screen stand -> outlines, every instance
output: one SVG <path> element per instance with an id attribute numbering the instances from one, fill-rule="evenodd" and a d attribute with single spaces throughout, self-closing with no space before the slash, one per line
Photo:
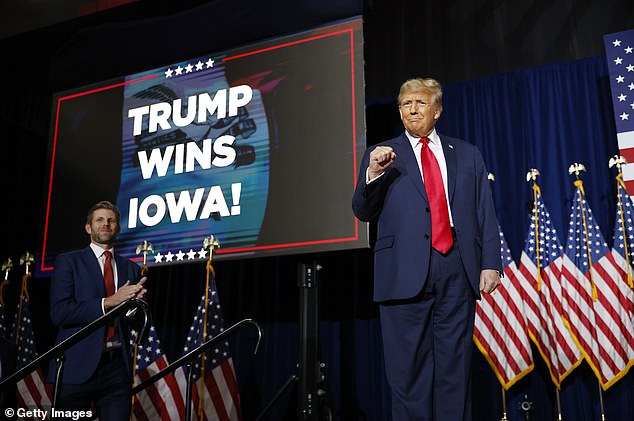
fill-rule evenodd
<path id="1" fill-rule="evenodd" d="M 309 264 L 300 263 L 298 281 L 300 305 L 300 353 L 298 367 L 298 374 L 292 374 L 256 419 L 256 421 L 260 420 L 291 385 L 298 381 L 298 419 L 304 421 L 332 420 L 329 408 L 325 403 L 326 390 L 321 386 L 325 379 L 323 370 L 326 366 L 318 361 L 319 345 L 319 302 L 318 273 L 322 267 L 314 262 Z"/>

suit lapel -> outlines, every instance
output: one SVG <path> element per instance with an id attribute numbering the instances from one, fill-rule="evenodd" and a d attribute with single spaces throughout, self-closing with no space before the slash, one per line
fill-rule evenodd
<path id="1" fill-rule="evenodd" d="M 115 254 L 115 259 L 117 267 L 117 274 L 118 276 L 117 281 L 118 287 L 121 287 L 124 283 L 128 281 L 127 276 L 126 269 L 126 265 L 125 258 L 124 258 L 116 253 Z M 130 280 L 131 282 L 134 280 Z"/>
<path id="2" fill-rule="evenodd" d="M 396 140 L 395 148 L 396 156 L 401 158 L 408 175 L 412 180 L 417 189 L 427 203 L 429 201 L 426 193 L 421 175 L 421 171 L 408 138 L 404 133 Z"/>
<path id="3" fill-rule="evenodd" d="M 457 164 L 457 160 L 456 153 L 454 145 L 450 142 L 443 136 L 439 135 L 440 136 L 447 167 L 447 179 L 448 193 L 449 203 L 452 203 L 456 184 Z"/>
<path id="4" fill-rule="evenodd" d="M 95 254 L 89 245 L 85 250 L 84 257 L 86 265 L 89 271 L 89 279 L 93 279 L 96 280 L 97 286 L 102 296 L 105 296 L 105 287 L 103 279 L 103 275 L 97 258 L 96 258 Z"/>

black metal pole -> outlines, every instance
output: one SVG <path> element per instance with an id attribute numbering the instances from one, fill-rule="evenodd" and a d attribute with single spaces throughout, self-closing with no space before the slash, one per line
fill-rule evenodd
<path id="1" fill-rule="evenodd" d="M 299 285 L 300 289 L 300 347 L 298 408 L 300 419 L 306 421 L 320 420 L 319 384 L 320 380 L 320 370 L 318 356 L 319 299 L 318 280 L 318 274 L 320 267 L 316 262 L 310 264 L 300 263 Z"/>

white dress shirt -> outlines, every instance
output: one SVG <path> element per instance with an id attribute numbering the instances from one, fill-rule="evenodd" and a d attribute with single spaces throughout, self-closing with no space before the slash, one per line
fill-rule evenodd
<path id="1" fill-rule="evenodd" d="M 101 270 L 102 276 L 104 272 L 105 258 L 104 252 L 106 250 L 95 244 L 91 242 L 90 246 L 98 261 Z M 118 289 L 118 278 L 116 262 L 114 258 L 114 248 L 110 248 L 108 251 L 112 252 L 112 257 L 111 261 L 114 279 L 115 293 Z M 102 298 L 101 304 L 103 314 L 105 314 L 104 299 L 106 298 Z"/>

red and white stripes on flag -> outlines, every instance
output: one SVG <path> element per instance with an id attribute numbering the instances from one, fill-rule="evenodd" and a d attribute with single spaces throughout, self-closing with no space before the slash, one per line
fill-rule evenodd
<path id="1" fill-rule="evenodd" d="M 192 400 L 194 419 L 203 420 L 237 421 L 241 419 L 240 404 L 240 398 L 233 363 L 229 353 L 228 343 L 224 341 L 204 353 L 204 357 L 197 360 L 192 366 L 193 373 Z M 184 349 L 185 354 L 208 340 L 220 334 L 224 329 L 224 324 L 214 280 L 211 279 L 207 293 L 202 297 L 190 329 Z M 180 368 L 174 373 L 178 382 L 182 396 L 186 396 L 186 376 L 184 368 Z M 206 335 L 206 339 L 202 338 Z"/>
<path id="2" fill-rule="evenodd" d="M 530 342 L 524 316 L 524 306 L 517 271 L 517 267 L 512 258 L 503 234 L 500 228 L 500 237 L 504 276 L 501 285 L 491 294 L 483 294 L 481 300 L 477 302 L 474 333 L 474 341 L 481 352 L 489 363 L 502 386 L 507 390 L 514 384 L 531 371 L 534 367 Z"/>
<path id="3" fill-rule="evenodd" d="M 628 366 L 630 350 L 619 339 L 623 326 L 619 315 L 621 304 L 616 286 L 617 282 L 621 282 L 626 274 L 616 263 L 604 239 L 588 205 L 581 180 L 575 180 L 576 192 L 572 204 L 563 275 L 562 280 L 566 310 L 565 317 L 571 332 L 590 366 L 595 373 L 603 389 L 606 389 L 620 379 Z M 624 335 L 632 335 L 628 331 Z"/>
<path id="4" fill-rule="evenodd" d="M 539 186 L 534 182 L 534 208 L 530 221 L 530 227 L 520 261 L 518 276 L 524 297 L 524 307 L 529 335 L 537 347 L 548 367 L 553 383 L 559 388 L 562 381 L 582 360 L 582 355 L 563 320 L 562 291 L 560 280 L 563 263 L 563 249 L 557 237 L 556 231 L 551 222 L 549 214 L 543 202 Z"/>
<path id="5" fill-rule="evenodd" d="M 202 411 L 203 415 L 202 420 L 209 420 L 232 421 L 241 419 L 239 408 L 239 394 L 235 377 L 233 364 L 231 358 L 229 358 L 219 365 L 207 372 L 204 378 L 199 378 L 192 387 L 192 419 L 198 420 L 197 413 L 201 403 L 200 396 L 201 386 L 203 391 Z M 186 375 L 185 370 L 181 367 L 174 372 L 180 393 L 184 399 L 186 391 Z M 180 418 L 184 420 L 184 406 Z"/>
<path id="6" fill-rule="evenodd" d="M 167 421 L 181 419 L 179 414 L 184 413 L 184 398 L 181 394 L 175 377 L 172 372 L 135 395 L 132 411 L 132 420 L 147 420 L 151 421 L 158 420 Z M 166 356 L 160 351 L 160 342 L 153 325 L 147 339 L 144 344 L 139 344 L 134 355 L 136 363 L 135 370 L 135 384 L 139 384 L 169 365 Z M 134 330 L 131 338 L 135 337 Z"/>

